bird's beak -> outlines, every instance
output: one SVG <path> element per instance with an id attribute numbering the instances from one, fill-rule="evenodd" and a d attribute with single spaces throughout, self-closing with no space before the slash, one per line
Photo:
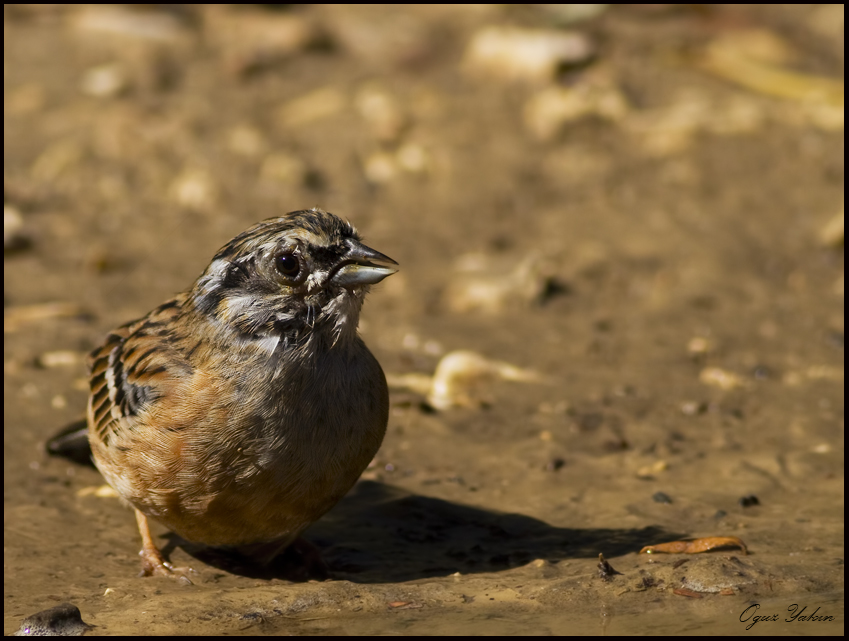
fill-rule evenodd
<path id="1" fill-rule="evenodd" d="M 335 268 L 330 280 L 333 284 L 344 287 L 352 287 L 375 284 L 398 271 L 397 262 L 387 256 L 356 241 L 348 240 L 349 250 Z"/>

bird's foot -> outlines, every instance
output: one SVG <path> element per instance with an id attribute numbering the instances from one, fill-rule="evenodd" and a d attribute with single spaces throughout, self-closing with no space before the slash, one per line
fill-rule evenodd
<path id="1" fill-rule="evenodd" d="M 197 573 L 190 567 L 174 567 L 170 562 L 166 561 L 159 550 L 154 547 L 145 547 L 139 552 L 142 562 L 142 569 L 139 575 L 140 577 L 153 576 L 166 576 L 187 585 L 193 585 L 189 575 Z"/>

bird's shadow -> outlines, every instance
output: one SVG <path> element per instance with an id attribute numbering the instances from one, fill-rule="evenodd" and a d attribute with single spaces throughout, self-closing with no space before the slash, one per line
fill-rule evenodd
<path id="1" fill-rule="evenodd" d="M 681 536 L 657 527 L 634 529 L 576 529 L 555 527 L 532 517 L 497 512 L 414 494 L 399 488 L 372 481 L 362 481 L 331 511 L 304 534 L 319 550 L 331 578 L 361 583 L 399 582 L 455 574 L 499 572 L 540 558 L 552 563 L 573 558 L 597 558 L 599 553 L 612 557 L 639 550 L 642 546 Z M 177 545 L 206 563 L 240 575 L 256 578 L 282 578 L 299 581 L 326 577 L 310 556 L 289 550 L 266 567 L 252 565 L 232 556 L 188 543 L 172 534 L 164 552 Z"/>
<path id="2" fill-rule="evenodd" d="M 236 554 L 189 542 L 172 533 L 166 535 L 168 542 L 162 550 L 167 557 L 177 546 L 207 564 L 240 575 L 255 578 L 282 578 L 295 581 L 335 578 L 361 583 L 399 582 L 460 573 L 498 572 L 539 559 L 555 563 L 572 558 L 595 558 L 601 553 L 613 557 L 638 550 L 644 546 L 683 537 L 681 533 L 669 532 L 654 526 L 637 529 L 578 529 L 554 527 L 540 520 L 519 514 L 502 513 L 414 494 L 396 487 L 372 481 L 360 481 L 336 507 L 309 528 L 305 535 L 312 545 L 301 542 L 282 553 L 267 566 L 257 565 Z M 48 453 L 91 465 L 84 420 L 71 424 L 47 443 Z"/>

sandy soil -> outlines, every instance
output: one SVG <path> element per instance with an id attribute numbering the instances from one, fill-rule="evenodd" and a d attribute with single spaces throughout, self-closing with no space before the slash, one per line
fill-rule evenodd
<path id="1" fill-rule="evenodd" d="M 505 6 L 392 8 L 351 7 L 117 9 L 7 7 L 4 25 L 4 201 L 14 227 L 5 256 L 4 631 L 15 631 L 24 617 L 66 601 L 78 606 L 95 634 L 740 633 L 743 610 L 778 617 L 751 630 L 772 634 L 843 634 L 844 482 L 843 5 L 721 5 L 614 7 L 590 17 Z M 328 582 L 295 582 L 248 569 L 224 568 L 160 528 L 156 532 L 174 563 L 196 568 L 195 586 L 138 577 L 138 536 L 131 513 L 102 491 L 96 470 L 44 455 L 44 441 L 83 412 L 86 396 L 83 357 L 114 326 L 139 316 L 192 282 L 218 247 L 258 219 L 316 205 L 354 221 L 370 245 L 398 260 L 403 270 L 375 288 L 365 308 L 361 331 L 389 375 L 432 374 L 442 355 L 461 348 L 534 372 L 539 382 L 483 381 L 459 407 L 435 411 L 419 391 L 395 385 L 387 437 L 377 458 L 353 493 L 308 532 L 334 572 Z M 474 48 L 492 24 L 573 34 L 572 49 L 535 66 L 510 47 L 496 63 Z M 639 555 L 644 545 L 700 536 L 738 536 L 750 550 L 723 549 L 698 555 Z M 834 620 L 786 622 L 793 603 Z M 596 568 L 601 552 L 621 574 L 602 580 Z"/>

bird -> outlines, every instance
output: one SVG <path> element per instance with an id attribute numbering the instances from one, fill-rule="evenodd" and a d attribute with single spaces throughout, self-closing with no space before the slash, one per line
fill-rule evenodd
<path id="1" fill-rule="evenodd" d="M 150 530 L 150 518 L 159 522 L 184 539 L 216 548 L 235 549 L 265 564 L 300 538 L 302 532 L 336 504 L 348 492 L 378 452 L 388 421 L 388 389 L 382 368 L 358 334 L 359 314 L 369 287 L 398 271 L 398 262 L 364 244 L 355 227 L 334 214 L 315 208 L 295 211 L 257 223 L 225 244 L 190 288 L 140 318 L 114 329 L 88 357 L 90 391 L 87 408 L 88 439 L 95 465 L 112 488 L 134 510 L 141 538 L 141 576 L 185 576 L 185 569 L 172 566 L 157 547 Z"/>

